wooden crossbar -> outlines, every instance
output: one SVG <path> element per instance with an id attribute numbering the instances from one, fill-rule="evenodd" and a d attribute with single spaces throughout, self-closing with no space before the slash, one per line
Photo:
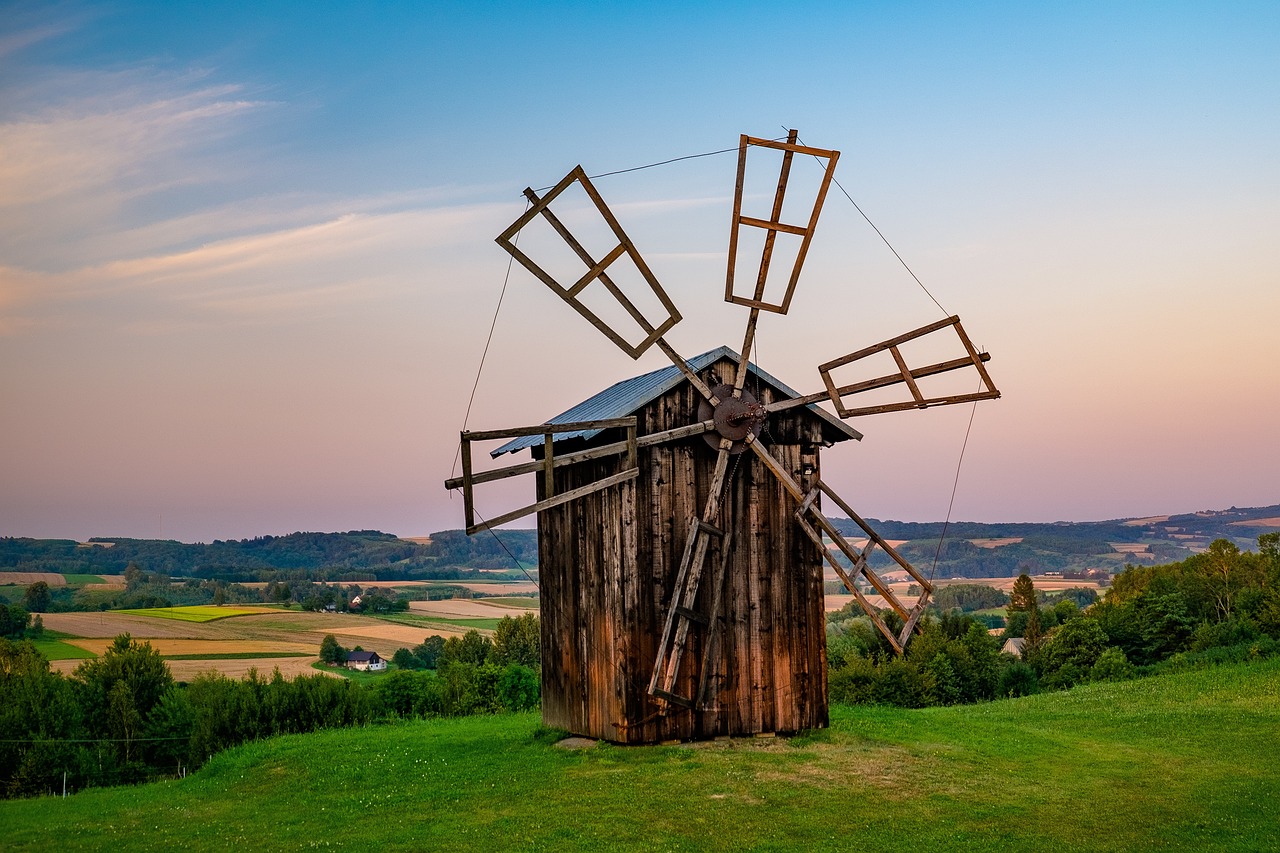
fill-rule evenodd
<path id="1" fill-rule="evenodd" d="M 639 472 L 637 450 L 641 443 L 637 436 L 637 419 L 633 417 L 555 424 L 549 424 L 488 431 L 465 431 L 460 434 L 463 476 L 445 481 L 446 488 L 461 488 L 463 492 L 466 533 L 470 535 L 570 501 L 636 478 Z M 544 499 L 477 524 L 474 501 L 474 487 L 478 484 L 529 473 L 540 473 L 544 478 Z M 539 434 L 544 436 L 544 459 L 476 474 L 472 466 L 472 444 L 477 441 L 506 439 Z M 617 455 L 625 456 L 622 471 L 591 484 L 557 494 L 555 490 L 554 469 L 574 462 Z M 558 434 L 620 427 L 626 431 L 626 440 L 557 458 L 554 453 L 554 436 Z M 708 424 L 700 423 L 681 429 L 692 435 L 705 430 Z M 677 432 L 672 431 L 647 437 L 651 439 Z"/>
<path id="2" fill-rule="evenodd" d="M 787 314 L 839 156 L 839 151 L 813 148 L 797 144 L 798 132 L 793 129 L 788 132 L 786 143 L 740 135 L 739 157 L 727 263 L 725 300 L 755 309 Z M 770 218 L 766 220 L 744 215 L 742 208 L 748 150 L 753 147 L 783 151 L 782 163 Z M 803 225 L 781 222 L 783 203 L 793 159 L 796 154 L 814 156 L 827 162 L 808 221 Z M 765 240 L 753 293 L 750 297 L 735 295 L 734 286 L 739 234 L 742 226 L 765 230 Z M 793 266 L 788 276 L 785 294 L 779 303 L 764 299 L 764 287 L 768 276 L 776 237 L 780 233 L 798 236 L 801 240 Z"/>

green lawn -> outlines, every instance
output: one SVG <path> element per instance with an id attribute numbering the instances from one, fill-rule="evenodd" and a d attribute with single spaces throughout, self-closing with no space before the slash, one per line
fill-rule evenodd
<path id="1" fill-rule="evenodd" d="M 446 626 L 452 626 L 463 629 L 473 628 L 491 631 L 496 629 L 502 617 L 456 617 L 435 616 L 418 613 L 396 613 L 379 616 L 386 620 L 428 629 L 435 625 Z"/>
<path id="2" fill-rule="evenodd" d="M 115 611 L 119 613 L 169 619 L 186 622 L 201 623 L 237 616 L 256 614 L 264 612 L 263 608 L 240 608 L 229 606 L 195 605 L 177 607 L 132 609 Z"/>
<path id="3" fill-rule="evenodd" d="M 65 578 L 67 585 L 79 585 L 100 584 L 107 583 L 104 579 L 98 575 L 77 573 L 64 573 L 61 574 Z"/>
<path id="4" fill-rule="evenodd" d="M 418 722 L 279 738 L 227 751 L 186 780 L 0 804 L 0 840 L 7 849 L 144 850 L 300 849 L 319 846 L 359 850 L 951 851 L 1280 850 L 1280 661 L 1273 660 L 974 706 L 909 711 L 889 708 L 836 708 L 831 729 L 792 739 L 745 739 L 688 746 L 624 748 L 604 745 L 581 751 L 556 749 L 534 714 Z"/>
<path id="5" fill-rule="evenodd" d="M 89 659 L 96 657 L 94 653 L 65 642 L 55 637 L 45 637 L 32 641 L 34 646 L 49 661 L 60 660 Z"/>
<path id="6" fill-rule="evenodd" d="M 514 607 L 535 610 L 539 608 L 539 599 L 535 597 L 529 597 L 514 596 L 510 597 L 496 597 L 479 599 L 487 604 L 496 604 L 508 607 Z"/>
<path id="7" fill-rule="evenodd" d="M 332 667 L 320 661 L 312 664 L 312 668 L 322 672 L 333 674 L 353 681 L 362 682 L 375 681 L 384 677 L 388 673 L 396 671 L 399 667 L 395 664 L 388 661 L 386 670 L 373 672 L 348 669 L 344 667 Z"/>

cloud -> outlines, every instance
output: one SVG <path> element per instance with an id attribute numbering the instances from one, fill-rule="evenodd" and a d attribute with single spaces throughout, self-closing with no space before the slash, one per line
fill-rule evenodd
<path id="1" fill-rule="evenodd" d="M 344 306 L 383 299 L 424 286 L 424 281 L 448 280 L 443 274 L 454 261 L 441 255 L 439 248 L 473 242 L 475 233 L 488 233 L 509 211 L 506 205 L 474 205 L 366 213 L 349 213 L 314 222 L 214 241 L 192 249 L 114 261 L 63 272 L 45 272 L 0 266 L 0 335 L 14 335 L 40 326 L 105 323 L 151 331 L 202 323 L 259 322 L 332 314 Z"/>
<path id="2" fill-rule="evenodd" d="M 0 208 L 10 217 L 15 209 L 87 193 L 104 193 L 117 198 L 152 192 L 162 187 L 201 179 L 185 170 L 182 154 L 226 132 L 230 120 L 265 104 L 240 97 L 240 87 L 232 85 L 207 86 L 167 96 L 127 89 L 104 98 L 83 98 L 46 108 L 34 115 L 7 119 L 0 124 Z"/>

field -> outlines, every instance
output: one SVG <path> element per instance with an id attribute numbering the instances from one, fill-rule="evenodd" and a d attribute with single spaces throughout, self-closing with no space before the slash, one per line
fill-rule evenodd
<path id="1" fill-rule="evenodd" d="M 346 647 L 360 646 L 389 659 L 399 647 L 414 647 L 431 634 L 454 637 L 465 632 L 466 627 L 432 621 L 426 616 L 416 625 L 351 614 L 290 611 L 269 607 L 203 607 L 157 609 L 153 611 L 116 611 L 42 614 L 46 628 L 58 632 L 57 660 L 50 654 L 52 668 L 71 673 L 83 658 L 101 654 L 119 634 L 127 633 L 137 640 L 146 640 L 164 657 L 177 680 L 189 680 L 198 673 L 212 670 L 234 677 L 243 677 L 252 667 L 267 675 L 278 666 L 284 675 L 311 674 L 310 665 L 318 659 L 319 646 L 326 634 L 332 634 Z M 486 612 L 495 614 L 527 612 L 497 605 Z M 218 618 L 193 621 L 210 613 Z M 169 618 L 169 611 L 178 611 L 179 618 Z"/>
<path id="2" fill-rule="evenodd" d="M 272 739 L 224 752 L 186 780 L 0 804 L 0 838 L 7 849 L 117 850 L 339 847 L 356 850 L 825 850 L 1126 851 L 1142 849 L 1246 851 L 1280 850 L 1280 661 L 1272 660 L 974 706 L 930 709 L 835 708 L 832 728 L 793 738 L 751 739 L 662 747 L 560 749 L 532 714 L 419 722 Z"/>
<path id="3" fill-rule="evenodd" d="M 172 619 L 180 621 L 202 623 L 236 616 L 253 615 L 261 612 L 261 608 L 242 608 L 206 605 L 135 609 L 115 611 L 123 614 L 144 616 L 157 618 Z"/>

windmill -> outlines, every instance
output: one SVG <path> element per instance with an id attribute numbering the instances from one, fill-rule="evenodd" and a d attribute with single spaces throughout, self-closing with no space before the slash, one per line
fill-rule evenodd
<path id="1" fill-rule="evenodd" d="M 955 315 L 819 364 L 822 390 L 806 395 L 793 391 L 749 361 L 761 312 L 788 313 L 840 153 L 802 145 L 793 129 L 783 141 L 740 136 L 724 300 L 749 309 L 740 351 L 722 347 L 687 360 L 663 337 L 682 317 L 580 165 L 543 195 L 526 188 L 529 208 L 496 239 L 511 256 L 634 360 L 656 346 L 672 366 L 624 381 L 542 425 L 461 433 L 462 476 L 445 483 L 462 490 L 468 535 L 538 513 L 543 616 L 543 703 L 546 722 L 586 735 L 627 743 L 791 730 L 827 724 L 822 565 L 825 560 L 892 648 L 902 653 L 926 606 L 934 586 L 819 476 L 818 448 L 862 436 L 841 419 L 999 397 L 980 353 Z M 522 474 L 537 476 L 537 501 L 490 519 L 476 519 L 475 487 Z M 580 265 L 575 277 L 553 272 L 518 246 L 519 234 L 537 220 L 558 235 Z M 742 212 L 749 155 L 767 151 L 782 162 L 767 218 Z M 552 207 L 569 190 L 585 195 L 609 238 L 603 251 L 591 251 Z M 813 199 L 796 222 L 783 219 L 784 204 L 796 156 L 814 159 L 822 168 Z M 483 472 L 473 467 L 472 444 L 505 440 L 492 457 L 529 448 L 534 460 Z M 877 547 L 923 591 L 909 607 L 869 561 Z M 955 357 L 912 367 L 902 350 L 913 341 L 946 337 Z M 938 394 L 924 391 L 928 378 L 970 368 L 979 376 L 978 391 Z M 852 382 L 836 379 L 836 371 L 887 355 L 895 369 Z M 860 528 L 864 541 L 852 542 L 822 510 L 826 499 Z M 737 261 L 758 251 L 759 263 L 744 289 Z M 599 299 L 630 320 L 625 333 L 604 317 Z M 858 394 L 906 390 L 901 399 L 861 403 Z M 869 595 L 876 594 L 899 619 L 884 619 Z M 775 270 L 780 240 L 787 242 L 791 260 Z M 619 285 L 623 270 L 642 281 L 639 291 Z M 766 299 L 771 270 L 786 289 Z M 829 401 L 840 419 L 817 406 Z"/>

